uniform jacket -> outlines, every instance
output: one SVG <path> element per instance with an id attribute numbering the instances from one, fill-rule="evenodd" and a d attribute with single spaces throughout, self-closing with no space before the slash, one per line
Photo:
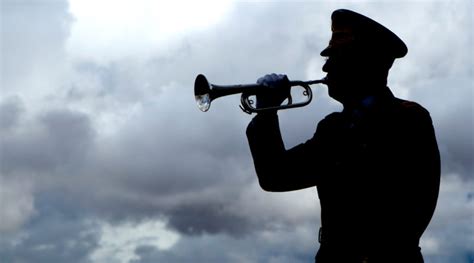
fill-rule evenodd
<path id="1" fill-rule="evenodd" d="M 431 118 L 427 110 L 416 103 L 395 98 L 387 87 L 381 94 L 366 98 L 359 107 L 329 114 L 318 125 L 313 137 L 307 141 L 290 149 L 286 149 L 282 140 L 276 113 L 258 114 L 250 123 L 247 129 L 247 136 L 260 186 L 267 191 L 287 191 L 316 186 L 321 206 L 321 222 L 322 226 L 321 247 L 341 249 L 360 252 L 365 255 L 386 252 L 392 254 L 398 250 L 417 248 L 419 240 L 432 217 L 438 196 L 440 175 L 440 158 Z"/>

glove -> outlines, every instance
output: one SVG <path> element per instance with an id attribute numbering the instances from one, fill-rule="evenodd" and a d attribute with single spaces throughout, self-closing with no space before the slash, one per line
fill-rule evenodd
<path id="1" fill-rule="evenodd" d="M 290 90 L 291 88 L 289 80 L 287 76 L 282 74 L 274 74 L 268 74 L 262 77 L 257 80 L 257 84 L 265 86 L 267 88 L 262 88 L 262 91 L 257 92 L 256 96 L 257 104 L 257 108 L 264 108 L 280 106 L 282 102 L 290 96 Z"/>

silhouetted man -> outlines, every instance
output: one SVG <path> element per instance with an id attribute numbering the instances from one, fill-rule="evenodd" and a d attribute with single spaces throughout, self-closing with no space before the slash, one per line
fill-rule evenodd
<path id="1" fill-rule="evenodd" d="M 320 248 L 316 256 L 317 263 L 338 262 L 370 262 L 423 262 L 418 241 L 432 217 L 438 196 L 440 173 L 440 158 L 431 118 L 427 110 L 415 102 L 395 98 L 387 86 L 388 72 L 395 59 L 405 56 L 407 49 L 404 43 L 391 31 L 369 18 L 348 10 L 336 10 L 332 15 L 332 36 L 328 47 L 322 51 L 321 55 L 328 58 L 322 70 L 327 73 L 327 85 L 330 96 L 344 105 L 343 111 L 330 114 L 319 123 L 313 137 L 304 143 L 286 150 L 280 132 L 277 112 L 260 113 L 252 120 L 247 129 L 247 135 L 260 185 L 266 191 L 290 191 L 316 186 L 320 200 L 322 226 L 319 233 Z M 272 74 L 259 79 L 258 83 L 270 86 L 272 91 L 257 95 L 257 107 L 275 106 L 282 103 L 289 91 L 288 78 L 283 75 Z"/>

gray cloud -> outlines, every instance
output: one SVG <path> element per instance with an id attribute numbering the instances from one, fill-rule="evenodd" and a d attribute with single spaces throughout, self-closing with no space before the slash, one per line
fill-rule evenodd
<path id="1" fill-rule="evenodd" d="M 473 131 L 474 125 L 473 95 L 472 88 L 472 71 L 473 65 L 472 50 L 466 47 L 472 45 L 472 34 L 473 30 L 472 15 L 467 14 L 473 9 L 467 2 L 458 1 L 451 4 L 445 3 L 426 6 L 421 18 L 410 22 L 412 30 L 407 33 L 409 49 L 409 53 L 405 61 L 400 63 L 398 68 L 406 77 L 400 81 L 395 81 L 397 87 L 409 87 L 409 98 L 417 101 L 424 105 L 431 113 L 436 130 L 442 158 L 443 175 L 455 174 L 472 181 L 474 173 L 473 165 L 474 161 L 473 153 L 474 141 Z M 443 41 L 433 41 L 439 32 L 443 32 Z M 429 24 L 421 22 L 428 20 L 433 17 L 443 17 L 443 21 L 434 19 Z M 448 52 L 455 49 L 459 52 Z M 416 35 L 420 32 L 425 32 L 421 35 Z"/>
<path id="2" fill-rule="evenodd" d="M 8 178 L 0 177 L 0 201 L 1 199 L 0 207 L 0 211 L 2 218 L 0 222 L 0 232 L 5 233 L 9 233 L 17 231 L 35 212 L 34 203 L 33 204 L 34 199 L 32 191 L 32 183 L 20 177 Z"/>
<path id="3" fill-rule="evenodd" d="M 2 162 L 1 173 L 7 175 L 13 173 L 42 174 L 47 173 L 54 173 L 60 171 L 67 173 L 81 166 L 86 152 L 90 147 L 93 141 L 94 133 L 90 125 L 88 117 L 80 113 L 67 110 L 53 110 L 44 113 L 37 117 L 38 119 L 33 122 L 26 125 L 29 128 L 22 127 L 9 134 L 3 134 L 4 139 L 0 142 L 2 157 Z"/>
<path id="4" fill-rule="evenodd" d="M 436 130 L 443 163 L 443 174 L 454 174 L 459 175 L 466 180 L 474 180 L 474 158 L 472 149 L 474 149 L 474 138 L 472 134 L 474 126 L 474 110 L 472 101 L 473 95 L 472 91 L 469 87 L 472 81 L 460 74 L 454 82 L 454 78 L 431 81 L 423 85 L 429 86 L 433 94 L 440 94 L 434 98 L 428 99 L 429 103 L 438 104 L 438 106 L 433 106 L 431 112 Z"/>
<path id="5" fill-rule="evenodd" d="M 298 228 L 278 229 L 271 232 L 257 233 L 249 237 L 236 239 L 225 235 L 205 235 L 200 238 L 192 237 L 187 237 L 175 245 L 171 250 L 165 251 L 161 251 L 151 247 L 143 246 L 137 248 L 136 253 L 139 259 L 130 261 L 134 263 L 157 262 L 183 262 L 194 261 L 198 258 L 203 261 L 208 262 L 296 262 L 313 262 L 316 245 L 312 235 L 308 233 L 302 233 L 301 230 L 306 231 L 314 228 L 307 225 L 305 227 Z"/>
<path id="6" fill-rule="evenodd" d="M 7 130 L 15 126 L 16 126 L 20 119 L 24 109 L 22 104 L 19 98 L 17 97 L 6 98 L 5 100 L 0 102 L 0 130 Z"/>

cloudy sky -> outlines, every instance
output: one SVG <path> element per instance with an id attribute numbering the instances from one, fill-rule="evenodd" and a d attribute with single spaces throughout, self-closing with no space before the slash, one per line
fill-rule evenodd
<path id="1" fill-rule="evenodd" d="M 209 112 L 203 113 L 197 109 L 193 94 L 193 81 L 198 72 L 206 74 L 211 82 L 219 84 L 251 83 L 264 74 L 274 72 L 288 74 L 290 79 L 301 80 L 321 78 L 323 59 L 318 55 L 330 38 L 330 13 L 337 8 L 349 8 L 374 18 L 394 31 L 405 41 L 409 49 L 408 55 L 394 64 L 388 83 L 396 96 L 419 102 L 431 112 L 442 156 L 442 185 L 436 214 L 420 242 L 427 263 L 472 262 L 474 258 L 473 79 L 473 1 L 248 1 L 68 0 L 1 0 L 0 73 L 0 262 L 82 262 L 86 263 L 205 262 L 311 262 L 318 247 L 317 238 L 320 208 L 315 189 L 279 194 L 263 192 L 258 186 L 244 130 L 252 117 L 239 111 L 239 96 L 229 96 L 214 102 Z M 331 112 L 340 110 L 342 106 L 331 100 L 324 86 L 315 90 L 315 98 L 310 106 L 280 113 L 283 135 L 288 148 L 312 136 L 318 121 Z"/>

